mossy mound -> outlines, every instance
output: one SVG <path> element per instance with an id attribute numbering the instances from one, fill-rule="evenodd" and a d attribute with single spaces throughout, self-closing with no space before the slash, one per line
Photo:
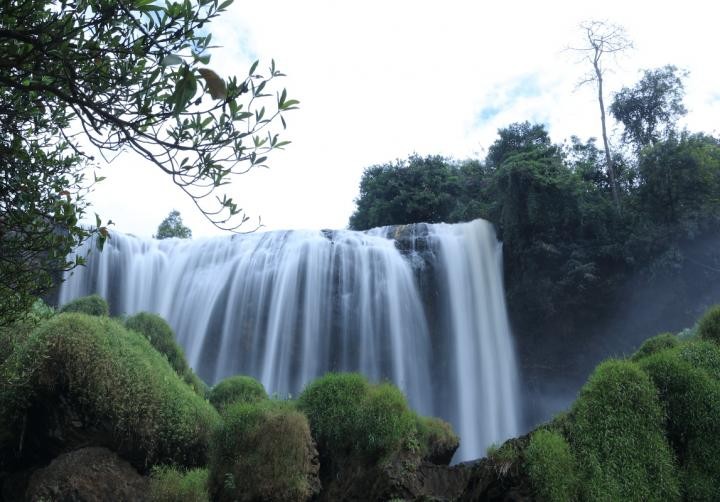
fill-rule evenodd
<path id="1" fill-rule="evenodd" d="M 319 492 L 320 484 L 318 477 L 319 468 L 316 450 L 311 436 L 307 418 L 287 402 L 266 400 L 257 402 L 240 402 L 227 406 L 224 411 L 222 424 L 213 435 L 210 464 L 210 489 L 213 499 L 221 502 L 232 501 L 305 501 Z"/>
<path id="2" fill-rule="evenodd" d="M 184 352 L 175 340 L 175 335 L 169 324 L 159 315 L 147 312 L 141 312 L 125 319 L 125 327 L 145 336 L 154 348 L 166 357 L 177 374 L 201 396 L 205 396 L 207 392 L 207 386 L 192 370 L 187 363 Z"/>
<path id="3" fill-rule="evenodd" d="M 459 439 L 453 430 L 450 424 L 438 418 L 432 417 L 428 417 L 416 416 L 416 425 L 419 445 L 422 459 L 435 464 L 445 465 L 449 464 L 455 452 L 459 446 Z"/>
<path id="4" fill-rule="evenodd" d="M 76 313 L 60 314 L 42 324 L 26 338 L 15 344 L 13 351 L 0 367 L 0 451 L 17 451 L 20 441 L 27 443 L 24 451 L 48 449 L 53 443 L 59 449 L 76 437 L 92 432 L 96 441 L 115 450 L 142 470 L 158 463 L 171 463 L 192 467 L 205 464 L 211 432 L 219 421 L 218 413 L 177 376 L 164 356 L 158 353 L 142 335 L 126 329 L 116 320 Z M 73 424 L 59 437 L 52 431 L 59 425 Z M 12 457 L 3 455 L 4 460 L 12 463 Z"/>
<path id="5" fill-rule="evenodd" d="M 710 340 L 720 344 L 720 305 L 717 305 L 707 310 L 698 323 L 697 332 L 699 337 L 706 340 Z"/>
<path id="6" fill-rule="evenodd" d="M 216 409 L 221 410 L 226 406 L 237 402 L 250 403 L 256 402 L 268 399 L 268 395 L 263 386 L 260 382 L 249 376 L 237 375 L 223 380 L 210 389 L 208 396 L 209 401 Z"/>
<path id="7" fill-rule="evenodd" d="M 599 365 L 583 388 L 571 411 L 572 419 L 570 442 L 579 467 L 579 473 L 582 490 L 580 498 L 584 500 L 614 500 L 663 501 L 677 500 L 680 496 L 674 456 L 665 438 L 664 423 L 664 410 L 658 398 L 658 393 L 649 376 L 634 363 L 629 361 L 610 360 Z"/>
<path id="8" fill-rule="evenodd" d="M 637 361 L 641 359 L 657 352 L 671 348 L 676 347 L 680 342 L 677 336 L 671 333 L 662 333 L 646 340 L 645 340 L 632 357 L 632 360 Z"/>
<path id="9" fill-rule="evenodd" d="M 561 434 L 553 430 L 539 429 L 531 435 L 530 441 L 525 452 L 526 465 L 530 481 L 539 499 L 549 502 L 569 502 L 577 500 L 577 492 L 578 488 L 576 474 L 575 460 L 567 442 Z"/>
<path id="10" fill-rule="evenodd" d="M 720 458 L 717 453 L 720 449 L 720 383 L 700 366 L 696 366 L 694 361 L 686 359 L 688 354 L 696 352 L 699 344 L 692 344 L 695 350 L 686 351 L 680 350 L 667 351 L 656 354 L 641 361 L 641 366 L 651 377 L 659 391 L 661 400 L 665 403 L 667 414 L 667 435 L 680 465 L 681 484 L 684 500 L 712 501 L 720 499 Z"/>
<path id="11" fill-rule="evenodd" d="M 208 489 L 208 470 L 203 468 L 192 469 L 187 471 L 183 471 L 171 466 L 162 466 L 153 469 L 150 479 L 148 496 L 149 502 L 210 502 L 210 497 Z"/>
<path id="12" fill-rule="evenodd" d="M 309 384 L 299 397 L 298 406 L 307 415 L 321 455 L 338 459 L 359 454 L 371 460 L 375 460 L 392 453 L 417 440 L 417 431 L 415 419 L 402 392 L 390 384 L 370 385 L 362 375 L 351 373 L 329 373 Z"/>
<path id="13" fill-rule="evenodd" d="M 82 313 L 94 316 L 109 316 L 109 306 L 106 300 L 96 294 L 89 296 L 78 298 L 68 303 L 61 307 L 60 312 L 65 313 Z"/>

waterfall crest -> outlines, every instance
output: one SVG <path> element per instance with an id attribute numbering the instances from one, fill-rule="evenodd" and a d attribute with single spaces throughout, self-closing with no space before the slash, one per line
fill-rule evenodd
<path id="1" fill-rule="evenodd" d="M 296 396 L 310 380 L 329 371 L 358 371 L 375 381 L 390 379 L 406 393 L 411 406 L 421 414 L 439 416 L 452 423 L 462 440 L 456 461 L 484 456 L 486 447 L 518 433 L 517 371 L 504 300 L 501 247 L 490 224 L 480 219 L 467 223 L 384 227 L 366 232 L 342 231 L 282 231 L 193 240 L 149 240 L 113 232 L 102 253 L 91 252 L 86 266 L 75 270 L 61 287 L 60 303 L 96 292 L 108 299 L 113 313 L 156 312 L 169 321 L 194 370 L 210 384 L 233 374 L 247 374 L 260 380 L 271 394 Z M 84 254 L 91 244 L 87 242 L 79 252 Z"/>

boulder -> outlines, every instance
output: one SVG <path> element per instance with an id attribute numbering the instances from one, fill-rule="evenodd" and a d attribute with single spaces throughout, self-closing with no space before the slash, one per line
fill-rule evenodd
<path id="1" fill-rule="evenodd" d="M 31 502 L 36 502 L 49 500 L 73 502 L 136 501 L 141 502 L 145 500 L 148 487 L 148 482 L 128 462 L 123 460 L 115 453 L 105 448 L 97 447 L 87 447 L 58 456 L 46 467 L 35 471 L 31 476 L 26 490 L 25 499 Z"/>

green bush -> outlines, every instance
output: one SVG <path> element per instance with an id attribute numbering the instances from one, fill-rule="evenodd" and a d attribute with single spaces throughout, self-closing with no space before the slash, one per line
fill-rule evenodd
<path id="1" fill-rule="evenodd" d="M 237 402 L 243 402 L 250 403 L 268 399 L 268 396 L 262 384 L 253 378 L 248 376 L 237 375 L 225 379 L 220 382 L 210 389 L 208 396 L 209 401 L 215 408 L 219 410 L 228 405 Z"/>
<path id="2" fill-rule="evenodd" d="M 416 416 L 416 424 L 418 440 L 420 448 L 420 453 L 423 459 L 434 463 L 446 465 L 451 461 L 453 455 L 459 446 L 459 438 L 454 432 L 450 424 L 438 418 L 430 417 Z"/>
<path id="3" fill-rule="evenodd" d="M 175 341 L 175 336 L 170 326 L 163 318 L 156 314 L 145 312 L 141 312 L 125 319 L 125 324 L 126 328 L 137 332 L 145 336 L 157 351 L 166 356 L 171 365 L 179 375 L 183 375 L 187 371 L 188 367 L 183 351 Z"/>
<path id="4" fill-rule="evenodd" d="M 667 435 L 680 464 L 682 485 L 685 500 L 706 501 L 720 500 L 720 458 L 717 453 L 720 449 L 720 383 L 702 369 L 684 358 L 681 349 L 656 354 L 642 361 L 641 366 L 651 377 L 659 391 L 667 412 Z"/>
<path id="5" fill-rule="evenodd" d="M 415 439 L 416 431 L 415 415 L 410 409 L 403 393 L 394 385 L 387 383 L 370 386 L 367 396 L 362 402 L 357 416 L 359 420 L 354 433 L 356 447 L 370 457 L 377 458 L 395 452 L 408 445 L 411 440 Z"/>
<path id="6" fill-rule="evenodd" d="M 163 466 L 153 468 L 149 483 L 149 502 L 210 502 L 210 498 L 207 485 L 208 479 L 208 471 L 204 468 L 193 469 L 185 472 L 171 466 Z"/>
<path id="7" fill-rule="evenodd" d="M 713 341 L 720 344 L 720 305 L 717 305 L 707 310 L 698 323 L 697 331 L 700 338 Z"/>
<path id="8" fill-rule="evenodd" d="M 551 502 L 569 502 L 577 499 L 577 482 L 575 460 L 565 439 L 561 434 L 555 431 L 540 429 L 533 433 L 525 453 L 527 471 L 532 485 L 540 500 Z"/>
<path id="9" fill-rule="evenodd" d="M 118 322 L 109 318 L 70 313 L 59 315 L 42 324 L 18 345 L 0 367 L 0 450 L 17 441 L 23 429 L 22 419 L 29 408 L 46 406 L 55 414 L 61 405 L 80 415 L 81 422 L 102 428 L 111 439 L 113 448 L 142 469 L 158 463 L 171 463 L 193 467 L 205 463 L 211 432 L 219 421 L 218 412 L 180 380 L 163 356 L 158 353 L 142 335 L 126 329 Z M 28 430 L 24 432 L 27 441 L 29 435 L 42 434 L 43 430 Z"/>
<path id="10" fill-rule="evenodd" d="M 654 353 L 677 346 L 679 343 L 678 337 L 671 333 L 663 333 L 645 340 L 632 357 L 632 361 L 637 361 Z"/>
<path id="11" fill-rule="evenodd" d="M 321 455 L 328 455 L 335 459 L 358 454 L 374 459 L 380 458 L 392 453 L 416 441 L 417 432 L 414 415 L 411 411 L 402 392 L 390 384 L 370 385 L 364 377 L 353 373 L 329 373 L 308 385 L 299 398 L 298 406 L 307 415 Z"/>
<path id="12" fill-rule="evenodd" d="M 15 321 L 8 325 L 0 326 L 0 364 L 2 364 L 13 351 L 15 346 L 20 343 L 20 339 L 26 337 L 41 323 L 49 319 L 55 315 L 55 309 L 45 304 L 42 299 L 37 299 L 33 304 L 28 312 L 21 316 Z"/>
<path id="13" fill-rule="evenodd" d="M 307 418 L 287 402 L 265 400 L 256 402 L 240 402 L 226 406 L 222 424 L 216 431 L 213 437 L 209 470 L 210 491 L 214 499 L 221 502 L 232 501 L 306 501 L 319 491 L 317 452 L 311 436 Z"/>
<path id="14" fill-rule="evenodd" d="M 720 345 L 712 341 L 699 339 L 697 340 L 692 340 L 682 344 L 678 349 L 679 356 L 693 366 L 706 372 L 716 381 L 720 382 Z"/>
<path id="15" fill-rule="evenodd" d="M 579 474 L 583 500 L 669 501 L 678 499 L 679 493 L 677 474 L 673 455 L 664 434 L 664 412 L 658 397 L 658 393 L 648 375 L 633 362 L 610 360 L 599 365 L 581 391 L 572 409 L 572 425 L 569 439 L 579 466 Z"/>
<path id="16" fill-rule="evenodd" d="M 207 385 L 192 371 L 187 362 L 183 350 L 175 341 L 175 335 L 168 323 L 159 315 L 146 312 L 140 312 L 124 320 L 126 328 L 137 332 L 145 336 L 156 350 L 165 356 L 178 375 L 200 395 L 204 397 L 207 393 Z"/>
<path id="17" fill-rule="evenodd" d="M 362 375 L 354 373 L 329 373 L 310 383 L 299 396 L 298 407 L 305 413 L 309 420 L 312 432 L 321 453 L 327 452 L 334 457 L 345 455 L 353 451 L 356 442 L 357 426 L 361 404 L 367 395 L 370 385 Z"/>
<path id="18" fill-rule="evenodd" d="M 78 298 L 64 305 L 60 310 L 61 313 L 69 313 L 73 312 L 82 313 L 95 316 L 109 316 L 109 306 L 105 299 L 95 293 L 94 295 Z"/>

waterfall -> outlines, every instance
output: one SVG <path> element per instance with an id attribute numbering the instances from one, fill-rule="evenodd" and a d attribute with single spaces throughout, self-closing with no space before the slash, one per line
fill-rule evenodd
<path id="1" fill-rule="evenodd" d="M 517 371 L 506 311 L 502 279 L 501 246 L 490 223 L 480 220 L 467 223 L 384 227 L 365 232 L 341 231 L 279 231 L 192 240 L 150 240 L 114 232 L 100 254 L 88 242 L 77 252 L 89 254 L 86 266 L 72 271 L 60 289 L 60 304 L 96 292 L 107 299 L 114 314 L 148 311 L 158 313 L 169 321 L 194 370 L 210 384 L 236 373 L 257 377 L 271 394 L 296 397 L 306 383 L 328 371 L 359 371 L 373 381 L 389 379 L 404 391 L 412 407 L 421 414 L 439 416 L 452 423 L 462 440 L 455 461 L 483 457 L 487 446 L 518 433 Z"/>

